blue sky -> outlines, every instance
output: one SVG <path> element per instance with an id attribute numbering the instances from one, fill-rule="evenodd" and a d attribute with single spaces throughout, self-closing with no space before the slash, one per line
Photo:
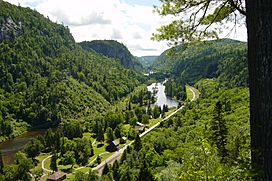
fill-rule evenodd
<path id="1" fill-rule="evenodd" d="M 137 56 L 154 55 L 159 55 L 164 51 L 169 48 L 166 42 L 159 42 L 150 40 L 152 34 L 161 26 L 169 23 L 173 20 L 172 17 L 162 17 L 153 12 L 153 5 L 159 5 L 161 4 L 159 0 L 5 0 L 16 5 L 19 3 L 24 7 L 29 7 L 36 10 L 45 16 L 50 18 L 54 22 L 62 23 L 69 28 L 74 37 L 77 42 L 95 40 L 114 39 L 126 45 L 133 55 Z M 238 31 L 236 35 L 229 37 L 241 40 L 246 40 L 246 34 L 245 27 L 237 28 Z"/>

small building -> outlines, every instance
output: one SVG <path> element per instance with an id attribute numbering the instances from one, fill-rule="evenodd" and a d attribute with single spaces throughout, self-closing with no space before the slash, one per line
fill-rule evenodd
<path id="1" fill-rule="evenodd" d="M 124 137 L 124 136 L 120 138 L 120 144 L 125 144 L 127 140 L 127 137 Z"/>
<path id="2" fill-rule="evenodd" d="M 135 128 L 139 133 L 143 133 L 145 130 L 145 125 L 139 122 L 136 122 L 136 124 Z"/>
<path id="3" fill-rule="evenodd" d="M 106 148 L 107 151 L 112 152 L 119 150 L 119 146 L 118 148 L 119 144 L 120 143 L 116 140 L 115 140 L 111 142 Z"/>
<path id="4" fill-rule="evenodd" d="M 137 125 L 140 126 L 144 127 L 145 125 L 139 122 L 136 122 Z"/>
<path id="5" fill-rule="evenodd" d="M 56 173 L 51 174 L 53 175 L 48 176 L 47 181 L 61 181 L 65 179 L 66 179 L 66 174 L 64 173 L 54 172 Z"/>
<path id="6" fill-rule="evenodd" d="M 145 130 L 145 126 L 140 126 L 136 125 L 135 128 L 139 133 L 143 133 Z"/>

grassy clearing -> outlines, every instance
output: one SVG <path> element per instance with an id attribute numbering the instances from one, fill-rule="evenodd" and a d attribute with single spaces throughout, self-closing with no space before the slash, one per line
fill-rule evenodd
<path id="1" fill-rule="evenodd" d="M 186 85 L 186 89 L 187 99 L 190 100 L 193 98 L 193 94 L 188 85 Z"/>

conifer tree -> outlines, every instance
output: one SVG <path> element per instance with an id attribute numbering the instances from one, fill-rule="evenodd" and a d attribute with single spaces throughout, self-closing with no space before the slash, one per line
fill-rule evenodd
<path id="1" fill-rule="evenodd" d="M 4 162 L 3 164 L 2 152 L 0 150 L 0 174 L 3 174 Z"/>
<path id="2" fill-rule="evenodd" d="M 114 180 L 119 180 L 120 178 L 119 168 L 119 164 L 118 161 L 116 161 L 113 163 L 112 172 Z"/>
<path id="3" fill-rule="evenodd" d="M 107 163 L 106 163 L 102 172 L 102 175 L 107 175 L 109 172 L 109 168 Z"/>
<path id="4" fill-rule="evenodd" d="M 103 129 L 101 124 L 100 123 L 98 127 L 97 140 L 99 142 L 104 142 L 104 134 Z"/>
<path id="5" fill-rule="evenodd" d="M 155 180 L 152 174 L 148 168 L 146 162 L 147 161 L 143 161 L 143 163 L 140 169 L 139 177 L 138 180 L 141 181 L 155 181 Z"/>
<path id="6" fill-rule="evenodd" d="M 210 140 L 216 145 L 218 152 L 219 156 L 221 156 L 221 161 L 224 162 L 226 157 L 228 156 L 228 152 L 226 148 L 227 138 L 227 134 L 228 132 L 225 120 L 223 119 L 222 112 L 222 105 L 220 101 L 218 101 L 215 106 L 214 110 L 213 111 L 213 118 L 211 122 L 211 128 L 210 126 L 211 133 Z"/>
<path id="7" fill-rule="evenodd" d="M 112 128 L 110 126 L 109 129 L 108 127 L 106 131 L 107 137 L 107 143 L 112 143 L 110 142 L 114 141 L 114 137 Z"/>
<path id="8" fill-rule="evenodd" d="M 136 151 L 140 151 L 142 147 L 141 140 L 139 136 L 140 135 L 137 135 L 134 142 L 134 148 Z"/>
<path id="9" fill-rule="evenodd" d="M 51 158 L 50 168 L 54 171 L 57 171 L 58 170 L 57 165 L 57 154 L 58 153 L 54 152 Z"/>

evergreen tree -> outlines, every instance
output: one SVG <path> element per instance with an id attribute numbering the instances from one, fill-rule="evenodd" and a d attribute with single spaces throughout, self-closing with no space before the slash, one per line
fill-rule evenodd
<path id="1" fill-rule="evenodd" d="M 142 147 L 141 140 L 138 134 L 137 135 L 134 142 L 134 148 L 136 151 L 140 151 Z"/>
<path id="2" fill-rule="evenodd" d="M 110 127 L 108 127 L 106 131 L 107 137 L 107 143 L 112 143 L 110 142 L 114 141 L 114 137 L 112 128 Z"/>
<path id="3" fill-rule="evenodd" d="M 87 181 L 94 181 L 99 180 L 99 177 L 96 172 L 91 169 L 90 169 L 87 177 Z"/>
<path id="4" fill-rule="evenodd" d="M 120 181 L 130 181 L 131 179 L 130 173 L 127 169 L 126 173 L 125 171 L 124 174 L 121 176 Z"/>
<path id="5" fill-rule="evenodd" d="M 98 155 L 96 160 L 97 164 L 100 164 L 101 163 L 101 159 L 100 155 Z"/>
<path id="6" fill-rule="evenodd" d="M 103 141 L 104 143 L 104 134 L 103 129 L 101 124 L 99 124 L 98 129 L 97 137 L 97 141 L 102 143 Z"/>
<path id="7" fill-rule="evenodd" d="M 152 109 L 150 105 L 150 103 L 148 104 L 147 113 L 148 115 L 152 115 Z"/>
<path id="8" fill-rule="evenodd" d="M 50 168 L 54 171 L 57 171 L 58 170 L 57 165 L 57 154 L 58 153 L 54 152 L 51 158 Z"/>
<path id="9" fill-rule="evenodd" d="M 138 180 L 141 181 L 155 181 L 155 179 L 153 175 L 151 173 L 147 166 L 146 161 L 143 161 L 143 164 L 141 166 L 139 175 Z"/>
<path id="10" fill-rule="evenodd" d="M 18 177 L 18 180 L 22 180 L 26 181 L 31 180 L 31 178 L 29 174 L 30 173 L 30 169 L 34 167 L 34 166 L 31 159 L 29 158 L 27 158 L 26 154 L 21 152 L 20 152 L 16 153 L 16 155 L 15 163 L 18 167 L 17 173 Z"/>
<path id="11" fill-rule="evenodd" d="M 106 163 L 103 169 L 102 174 L 103 175 L 107 175 L 109 172 L 110 171 L 107 163 Z"/>
<path id="12" fill-rule="evenodd" d="M 39 140 L 35 138 L 34 138 L 30 140 L 25 147 L 24 150 L 27 155 L 34 160 L 36 156 L 38 156 L 42 150 L 43 148 L 43 146 Z"/>
<path id="13" fill-rule="evenodd" d="M 3 174 L 4 162 L 3 164 L 2 152 L 0 150 L 0 174 Z"/>
<path id="14" fill-rule="evenodd" d="M 211 122 L 211 128 L 210 126 L 211 133 L 210 140 L 216 145 L 219 155 L 222 158 L 221 161 L 224 162 L 226 157 L 228 156 L 228 152 L 226 148 L 227 138 L 227 133 L 228 133 L 226 124 L 224 118 L 223 120 L 222 111 L 222 105 L 220 101 L 218 101 L 215 106 L 213 112 L 213 118 Z"/>
<path id="15" fill-rule="evenodd" d="M 117 138 L 121 138 L 121 135 L 120 126 L 117 126 L 114 130 L 114 136 Z"/>
<path id="16" fill-rule="evenodd" d="M 119 168 L 119 164 L 118 161 L 115 161 L 113 164 L 112 169 L 112 173 L 114 180 L 118 181 L 120 178 Z"/>
<path id="17" fill-rule="evenodd" d="M 128 110 L 129 110 L 133 109 L 131 107 L 131 101 L 129 101 Z"/>
<path id="18" fill-rule="evenodd" d="M 120 161 L 121 164 L 126 160 L 127 156 L 127 150 L 126 148 L 122 154 Z"/>
<path id="19" fill-rule="evenodd" d="M 153 113 L 153 117 L 156 118 L 154 119 L 159 118 L 160 114 L 160 107 L 156 105 L 155 107 L 154 105 Z"/>

